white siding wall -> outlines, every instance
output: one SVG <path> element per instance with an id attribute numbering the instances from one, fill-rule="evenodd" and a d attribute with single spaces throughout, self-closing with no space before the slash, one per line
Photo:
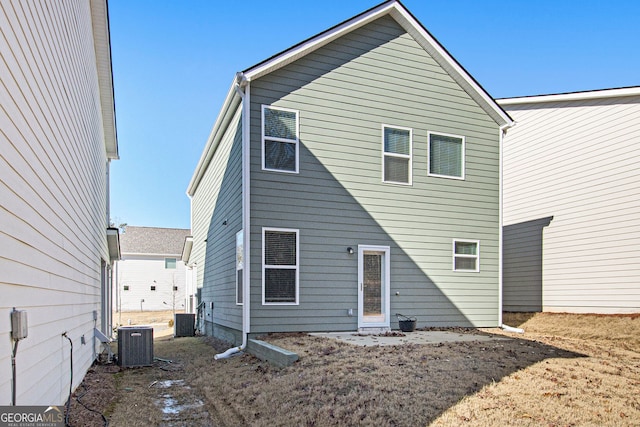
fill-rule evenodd
<path id="1" fill-rule="evenodd" d="M 181 312 L 185 309 L 185 266 L 179 255 L 173 256 L 165 256 L 123 255 L 121 260 L 117 262 L 117 305 L 114 309 L 121 312 L 134 311 L 146 311 L 175 310 Z M 176 269 L 165 269 L 165 258 L 177 258 Z M 156 287 L 155 291 L 149 290 L 152 285 Z M 129 286 L 129 290 L 124 290 L 124 285 Z M 174 286 L 178 287 L 178 291 L 173 291 Z M 126 324 L 126 321 L 118 323 Z"/>
<path id="2" fill-rule="evenodd" d="M 638 154 L 640 139 L 640 96 L 631 97 L 518 105 L 503 105 L 518 124 L 507 133 L 504 151 L 504 226 L 552 217 L 550 224 L 543 229 L 542 266 L 542 304 L 545 311 L 617 313 L 640 311 L 640 264 L 637 253 L 640 242 L 640 158 Z M 505 290 L 518 284 L 518 271 L 505 270 Z M 510 284 L 506 280 L 508 274 L 514 279 Z"/>
<path id="3" fill-rule="evenodd" d="M 91 11 L 89 1 L 1 1 L 0 6 L 0 405 L 10 404 L 11 377 L 9 312 L 14 307 L 28 311 L 29 336 L 20 342 L 17 354 L 17 404 L 60 405 L 67 400 L 70 376 L 70 344 L 62 335 L 65 331 L 73 341 L 74 388 L 79 383 L 94 359 L 93 311 L 97 309 L 100 320 L 101 282 L 101 260 L 108 260 L 106 237 L 107 218 L 106 195 L 107 164 L 91 22 Z M 87 345 L 80 344 L 84 335 Z"/>

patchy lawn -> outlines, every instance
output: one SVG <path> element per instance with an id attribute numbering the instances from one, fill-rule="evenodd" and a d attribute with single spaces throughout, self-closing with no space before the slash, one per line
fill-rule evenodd
<path id="1" fill-rule="evenodd" d="M 157 360 L 153 367 L 133 369 L 96 365 L 76 392 L 86 406 L 104 414 L 112 426 L 160 425 L 181 426 L 363 425 L 390 426 L 428 425 L 441 426 L 487 426 L 506 425 L 529 426 L 640 425 L 640 316 L 607 316 L 551 314 L 507 315 L 504 323 L 525 328 L 525 335 L 517 335 L 486 328 L 482 332 L 509 336 L 510 340 L 382 347 L 360 347 L 303 334 L 276 334 L 263 339 L 298 353 L 301 359 L 292 367 L 277 369 L 246 354 L 214 362 L 213 355 L 228 348 L 228 344 L 209 338 L 163 338 L 155 340 L 154 351 Z M 74 399 L 70 411 L 70 425 L 103 425 L 101 414 L 89 412 Z"/>

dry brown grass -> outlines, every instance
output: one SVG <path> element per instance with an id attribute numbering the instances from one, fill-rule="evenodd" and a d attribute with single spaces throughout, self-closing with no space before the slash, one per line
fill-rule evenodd
<path id="1" fill-rule="evenodd" d="M 512 339 L 500 341 L 388 347 L 360 347 L 303 334 L 268 336 L 266 340 L 299 353 L 301 360 L 289 368 L 277 369 L 247 354 L 215 362 L 212 355 L 227 348 L 225 344 L 208 338 L 172 338 L 155 341 L 155 355 L 175 363 L 157 362 L 153 368 L 125 369 L 115 375 L 118 400 L 108 411 L 111 426 L 161 425 L 184 426 L 360 425 L 393 426 L 433 425 L 438 426 L 594 426 L 599 425 L 640 426 L 640 346 L 640 317 L 624 317 L 538 314 L 534 316 L 505 316 L 505 323 L 526 328 L 524 336 L 485 330 L 507 336 Z M 161 412 L 172 399 L 180 411 L 175 414 Z M 184 380 L 163 388 L 166 380 Z"/>

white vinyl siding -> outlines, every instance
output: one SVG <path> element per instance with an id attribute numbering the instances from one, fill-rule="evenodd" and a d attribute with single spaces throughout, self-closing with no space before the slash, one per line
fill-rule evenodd
<path id="1" fill-rule="evenodd" d="M 410 185 L 412 182 L 412 130 L 408 128 L 403 128 L 382 125 L 382 140 L 383 160 L 382 171 L 384 183 L 406 184 Z"/>
<path id="2" fill-rule="evenodd" d="M 480 250 L 479 241 L 454 239 L 453 244 L 453 271 L 480 272 Z"/>
<path id="3" fill-rule="evenodd" d="M 116 272 L 114 276 L 117 280 L 115 285 L 113 307 L 115 312 L 140 311 L 156 311 L 172 309 L 174 303 L 176 311 L 183 309 L 186 277 L 186 267 L 181 259 L 176 260 L 176 269 L 165 269 L 166 257 L 160 256 L 124 253 L 121 260 L 116 262 Z"/>
<path id="4" fill-rule="evenodd" d="M 299 259 L 299 230 L 263 228 L 263 304 L 298 304 L 299 286 L 299 273 L 298 269 Z"/>
<path id="5" fill-rule="evenodd" d="M 544 102 L 545 96 L 535 103 L 511 105 L 505 99 L 503 106 L 518 124 L 507 132 L 504 143 L 504 226 L 513 232 L 505 236 L 505 247 L 522 245 L 524 239 L 532 239 L 531 245 L 539 245 L 539 257 L 533 265 L 529 259 L 511 255 L 512 262 L 505 265 L 505 309 L 532 310 L 597 313 L 640 312 L 640 266 L 636 250 L 640 237 L 640 204 L 638 196 L 640 185 L 638 146 L 640 139 L 640 95 L 626 97 Z M 531 224 L 540 224 L 536 233 L 531 233 Z M 535 298 L 531 303 L 523 304 L 532 293 Z M 596 95 L 605 95 L 604 91 L 597 91 Z"/>
<path id="6" fill-rule="evenodd" d="M 94 326 L 109 335 L 113 325 L 109 324 L 110 311 L 104 314 L 102 294 L 109 282 L 109 257 L 106 234 L 107 223 L 108 159 L 97 60 L 92 14 L 101 1 L 32 2 L 2 0 L 0 10 L 0 206 L 0 343 L 0 405 L 9 405 L 11 393 L 11 362 L 8 320 L 11 309 L 26 310 L 28 317 L 28 337 L 20 342 L 17 354 L 16 405 L 63 405 L 68 398 L 70 377 L 70 362 L 73 357 L 73 390 L 78 386 L 95 359 Z M 73 343 L 73 356 L 68 341 L 60 335 L 66 330 Z M 86 345 L 81 345 L 81 336 L 86 337 Z"/>
<path id="7" fill-rule="evenodd" d="M 436 177 L 440 177 L 458 179 L 465 179 L 465 137 L 461 136 L 432 132 L 428 132 L 428 175 Z"/>
<path id="8" fill-rule="evenodd" d="M 299 124 L 297 111 L 262 105 L 262 159 L 263 169 L 273 171 L 293 173 L 298 173 L 299 146 Z"/>

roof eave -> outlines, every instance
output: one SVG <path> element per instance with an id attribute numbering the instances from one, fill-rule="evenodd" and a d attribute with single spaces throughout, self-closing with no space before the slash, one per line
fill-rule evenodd
<path id="1" fill-rule="evenodd" d="M 219 114 L 211 131 L 205 147 L 188 186 L 186 192 L 192 198 L 213 156 L 230 120 L 233 116 L 241 100 L 240 96 L 235 89 L 237 79 L 235 76 L 231 85 Z"/>
<path id="2" fill-rule="evenodd" d="M 507 106 L 516 105 L 531 104 L 553 102 L 581 101 L 588 100 L 635 96 L 640 96 L 640 86 L 628 87 L 596 90 L 566 93 L 530 96 L 498 99 L 497 102 L 501 105 Z"/>
<path id="3" fill-rule="evenodd" d="M 106 0 L 91 0 L 90 3 L 95 54 L 103 127 L 104 141 L 107 158 L 112 160 L 119 159 L 116 124 L 114 92 L 109 27 L 108 8 Z"/>

